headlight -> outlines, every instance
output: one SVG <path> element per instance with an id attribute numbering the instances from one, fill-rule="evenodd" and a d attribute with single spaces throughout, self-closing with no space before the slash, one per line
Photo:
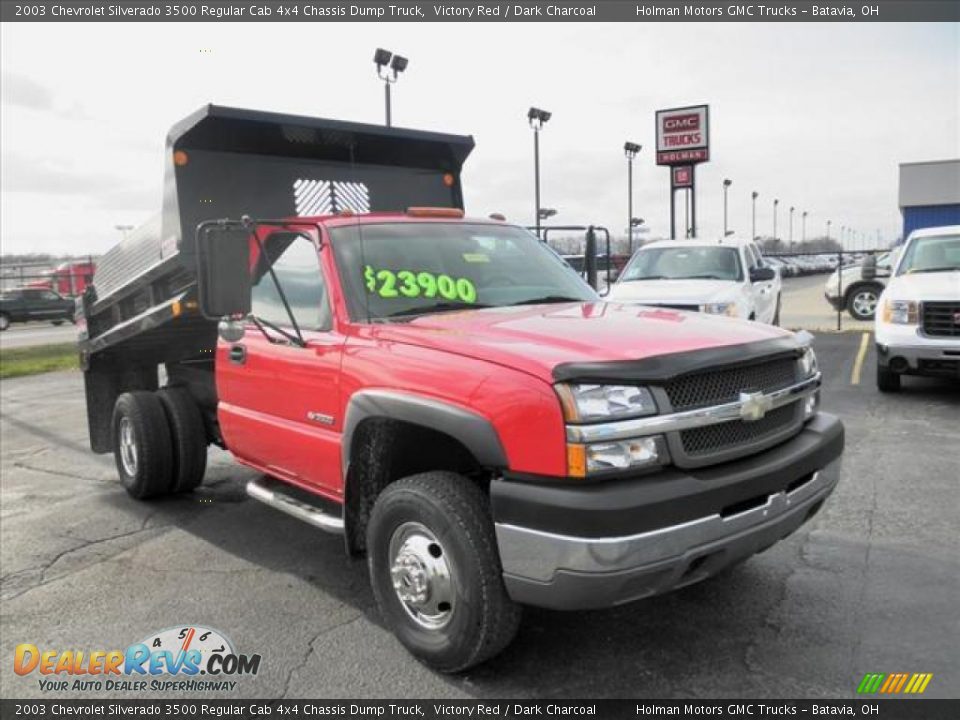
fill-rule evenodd
<path id="1" fill-rule="evenodd" d="M 732 317 L 737 316 L 737 306 L 735 302 L 729 302 L 725 303 L 708 303 L 701 306 L 701 311 L 708 314 L 725 315 Z"/>
<path id="2" fill-rule="evenodd" d="M 649 415 L 657 413 L 656 405 L 650 392 L 646 387 L 611 385 L 585 384 L 556 385 L 557 392 L 560 398 L 565 418 L 569 422 L 588 422 L 607 419 L 622 419 Z"/>
<path id="3" fill-rule="evenodd" d="M 882 318 L 884 323 L 900 324 L 909 325 L 918 323 L 918 304 L 913 301 L 891 300 L 887 299 L 884 303 Z"/>
<path id="4" fill-rule="evenodd" d="M 801 381 L 814 376 L 818 371 L 818 364 L 816 356 L 812 348 L 809 347 L 804 349 L 799 361 L 800 365 Z"/>
<path id="5" fill-rule="evenodd" d="M 663 464 L 666 460 L 666 453 L 661 436 L 650 436 L 619 441 L 595 443 L 586 445 L 574 444 L 567 445 L 568 463 L 568 472 L 571 477 L 584 477 L 609 471 L 636 469 Z"/>

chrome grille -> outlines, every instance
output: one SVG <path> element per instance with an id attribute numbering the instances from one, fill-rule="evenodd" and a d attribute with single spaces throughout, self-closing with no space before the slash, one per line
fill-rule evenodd
<path id="1" fill-rule="evenodd" d="M 681 377 L 667 384 L 664 388 L 673 410 L 678 411 L 723 404 L 737 401 L 741 392 L 754 392 L 761 391 L 768 393 L 794 384 L 797 380 L 797 362 L 793 357 L 786 357 L 762 362 L 751 365 L 693 374 Z"/>
<path id="2" fill-rule="evenodd" d="M 932 336 L 960 337 L 960 302 L 922 302 L 922 324 L 924 334 Z"/>
<path id="3" fill-rule="evenodd" d="M 791 428 L 796 421 L 799 403 L 790 403 L 767 413 L 762 419 L 754 422 L 734 421 L 681 431 L 680 440 L 684 454 L 691 458 L 695 458 L 719 453 L 744 446 L 749 446 L 757 444 Z"/>

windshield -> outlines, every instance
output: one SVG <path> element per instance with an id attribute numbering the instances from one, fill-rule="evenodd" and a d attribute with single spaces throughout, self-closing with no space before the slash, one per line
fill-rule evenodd
<path id="1" fill-rule="evenodd" d="M 909 245 L 898 269 L 898 275 L 913 273 L 936 272 L 945 272 L 960 270 L 960 235 L 953 234 L 921 237 L 914 239 Z"/>
<path id="2" fill-rule="evenodd" d="M 714 279 L 734 281 L 742 281 L 742 272 L 738 249 L 726 247 L 689 247 L 665 247 L 644 249 L 637 253 L 621 276 L 621 282 L 661 279 Z"/>
<path id="3" fill-rule="evenodd" d="M 516 227 L 460 223 L 406 223 L 350 225 L 331 229 L 330 235 L 350 315 L 353 320 L 403 319 L 432 312 L 564 301 L 598 301 L 599 297 L 572 269 L 528 232 Z"/>

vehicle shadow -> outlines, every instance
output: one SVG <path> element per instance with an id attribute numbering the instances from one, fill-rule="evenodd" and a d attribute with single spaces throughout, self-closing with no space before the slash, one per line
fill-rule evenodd
<path id="1" fill-rule="evenodd" d="M 797 565 L 796 546 L 783 545 L 767 552 L 784 556 L 777 561 L 755 561 L 731 569 L 717 577 L 673 593 L 606 610 L 582 612 L 556 612 L 526 607 L 517 640 L 498 658 L 462 675 L 436 676 L 460 692 L 476 697 L 683 697 L 720 692 L 724 673 L 747 679 L 754 671 L 749 655 L 759 636 L 768 630 L 764 619 L 775 615 L 784 593 L 783 586 Z M 386 630 L 374 603 L 365 562 L 346 558 L 341 538 L 323 533 L 246 497 L 244 483 L 258 474 L 234 465 L 215 465 L 204 485 L 193 494 L 152 502 L 152 523 L 176 526 L 246 563 L 300 578 L 325 595 L 360 611 L 366 620 Z M 743 694 L 761 696 L 782 691 L 764 687 L 759 677 Z M 689 687 L 689 677 L 705 678 L 716 677 L 717 689 Z M 131 501 L 119 492 L 110 502 L 128 508 Z M 398 657 L 405 653 L 397 642 Z"/>

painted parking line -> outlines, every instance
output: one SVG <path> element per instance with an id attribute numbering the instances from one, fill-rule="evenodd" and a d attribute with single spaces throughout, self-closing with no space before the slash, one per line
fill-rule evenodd
<path id="1" fill-rule="evenodd" d="M 850 383 L 853 385 L 859 385 L 861 377 L 862 368 L 867 351 L 869 347 L 870 333 L 865 331 L 862 336 L 860 344 L 854 363 L 851 374 Z"/>

